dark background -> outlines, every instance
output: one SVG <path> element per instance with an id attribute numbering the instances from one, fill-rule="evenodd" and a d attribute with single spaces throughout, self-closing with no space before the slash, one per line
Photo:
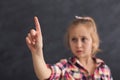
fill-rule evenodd
<path id="1" fill-rule="evenodd" d="M 37 80 L 36 76 L 33 69 L 31 54 L 25 43 L 25 38 L 27 34 L 31 28 L 34 28 L 33 17 L 36 15 L 39 19 L 41 23 L 43 36 L 44 40 L 44 54 L 46 62 L 51 64 L 55 63 L 61 59 L 62 58 L 67 58 L 72 55 L 71 54 L 64 46 L 63 40 L 64 34 L 69 23 L 73 20 L 75 15 L 84 16 L 90 16 L 94 18 L 96 22 L 98 27 L 98 31 L 101 39 L 101 43 L 100 48 L 102 49 L 102 53 L 99 53 L 98 56 L 103 59 L 106 63 L 111 69 L 114 80 L 120 80 L 120 62 L 119 64 L 120 58 L 120 0 L 0 0 L 0 80 Z"/>

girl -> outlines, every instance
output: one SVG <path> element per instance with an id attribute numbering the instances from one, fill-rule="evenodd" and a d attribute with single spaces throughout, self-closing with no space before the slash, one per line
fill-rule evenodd
<path id="1" fill-rule="evenodd" d="M 47 65 L 45 62 L 43 54 L 43 42 L 41 30 L 39 22 L 37 17 L 34 17 L 35 27 L 36 25 L 36 30 L 32 29 L 31 29 L 26 38 L 26 42 L 32 54 L 33 63 L 35 72 L 38 78 L 38 79 L 43 80 L 47 79 L 50 80 L 112 80 L 111 72 L 110 71 L 109 67 L 105 64 L 103 60 L 96 58 L 95 55 L 99 50 L 99 37 L 97 32 L 96 25 L 94 21 L 91 17 L 80 17 L 76 16 L 72 23 L 69 26 L 66 33 L 65 38 L 66 43 L 68 47 L 72 52 L 74 56 L 68 59 L 63 59 L 59 62 L 53 65 Z"/>

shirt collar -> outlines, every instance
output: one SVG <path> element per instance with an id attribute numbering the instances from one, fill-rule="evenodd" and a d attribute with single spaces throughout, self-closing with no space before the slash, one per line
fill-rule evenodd
<path id="1" fill-rule="evenodd" d="M 100 65 L 104 64 L 104 61 L 103 60 L 96 57 L 93 57 L 93 59 L 95 62 L 97 67 L 102 66 Z M 75 65 L 77 64 L 78 65 L 82 67 L 82 65 L 78 59 L 76 58 L 78 57 L 73 56 L 75 57 L 70 58 L 70 62 Z"/>

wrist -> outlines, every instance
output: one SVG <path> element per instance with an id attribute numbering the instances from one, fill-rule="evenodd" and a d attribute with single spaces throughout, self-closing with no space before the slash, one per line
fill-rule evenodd
<path id="1" fill-rule="evenodd" d="M 41 48 L 39 49 L 38 49 L 34 51 L 30 52 L 32 53 L 32 56 L 36 56 L 34 55 L 41 57 L 43 56 L 43 49 Z"/>

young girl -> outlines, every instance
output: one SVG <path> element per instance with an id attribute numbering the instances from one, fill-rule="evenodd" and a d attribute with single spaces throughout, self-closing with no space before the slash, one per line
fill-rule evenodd
<path id="1" fill-rule="evenodd" d="M 74 56 L 68 59 L 63 59 L 59 62 L 53 65 L 50 65 L 46 64 L 44 59 L 43 52 L 43 42 L 41 30 L 39 22 L 37 17 L 34 17 L 35 27 L 36 25 L 36 30 L 32 29 L 31 29 L 26 38 L 26 42 L 32 54 L 33 63 L 35 72 L 38 78 L 38 79 L 43 80 L 47 79 L 50 80 L 113 80 L 111 74 L 109 67 L 105 64 L 103 60 L 96 58 L 95 55 L 99 50 L 99 37 L 97 32 L 96 25 L 94 21 L 91 17 L 80 17 L 76 16 L 72 23 L 69 26 L 66 33 L 65 38 L 66 43 L 68 47 L 72 52 L 74 55 Z"/>

